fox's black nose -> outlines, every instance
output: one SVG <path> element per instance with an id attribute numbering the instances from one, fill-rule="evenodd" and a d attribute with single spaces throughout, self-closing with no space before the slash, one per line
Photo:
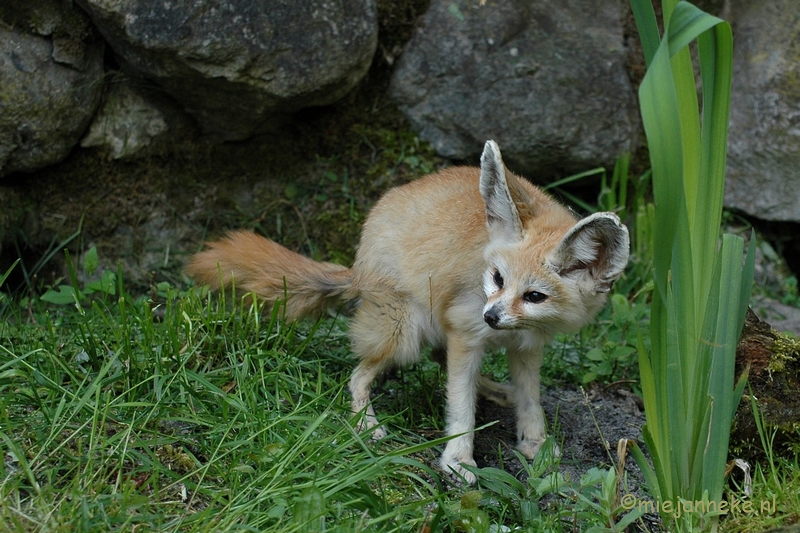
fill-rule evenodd
<path id="1" fill-rule="evenodd" d="M 484 313 L 483 317 L 485 322 L 491 327 L 496 329 L 497 325 L 499 322 L 500 318 L 495 308 L 493 307 Z"/>

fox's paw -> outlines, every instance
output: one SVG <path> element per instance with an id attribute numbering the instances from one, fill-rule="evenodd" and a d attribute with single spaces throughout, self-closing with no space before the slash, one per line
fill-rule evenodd
<path id="1" fill-rule="evenodd" d="M 443 454 L 440 464 L 441 469 L 446 473 L 454 477 L 458 481 L 462 481 L 468 484 L 472 484 L 476 483 L 477 479 L 476 475 L 465 468 L 464 465 L 475 467 L 477 466 L 476 462 L 471 457 L 467 459 L 449 458 Z"/>
<path id="2" fill-rule="evenodd" d="M 385 438 L 388 433 L 385 426 L 375 426 L 371 433 L 370 440 L 375 441 L 379 441 Z"/>
<path id="3" fill-rule="evenodd" d="M 526 439 L 519 442 L 517 446 L 517 450 L 521 452 L 525 457 L 529 459 L 533 459 L 539 451 L 545 439 L 538 440 Z"/>
<path id="4" fill-rule="evenodd" d="M 358 433 L 366 432 L 371 430 L 370 440 L 375 441 L 379 441 L 387 436 L 387 431 L 384 425 L 377 425 L 377 418 L 367 416 L 363 416 L 357 421 L 355 428 Z"/>
<path id="5" fill-rule="evenodd" d="M 537 440 L 530 439 L 532 440 L 523 440 L 518 443 L 517 448 L 527 459 L 533 459 L 539 452 L 545 439 Z M 554 459 L 560 457 L 560 448 L 555 444 L 552 451 Z"/>
<path id="6" fill-rule="evenodd" d="M 478 480 L 477 476 L 462 466 L 464 465 L 473 466 L 478 466 L 473 459 L 466 461 L 445 461 L 444 456 L 440 465 L 446 474 L 449 474 L 456 479 L 456 481 L 467 483 L 469 485 L 474 485 Z"/>

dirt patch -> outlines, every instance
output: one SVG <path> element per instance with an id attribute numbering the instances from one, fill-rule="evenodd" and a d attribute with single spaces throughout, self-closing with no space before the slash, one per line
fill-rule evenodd
<path id="1" fill-rule="evenodd" d="M 616 459 L 616 447 L 619 439 L 635 439 L 641 445 L 641 427 L 645 421 L 640 399 L 626 389 L 597 389 L 585 392 L 570 385 L 562 387 L 547 387 L 542 392 L 541 403 L 547 419 L 551 434 L 556 435 L 561 451 L 561 462 L 560 471 L 576 481 L 592 467 L 609 467 Z M 475 458 L 479 466 L 503 468 L 515 475 L 522 473 L 522 466 L 513 452 L 517 439 L 514 409 L 502 408 L 492 403 L 481 400 L 477 414 L 477 426 L 497 422 L 475 434 Z M 642 482 L 638 471 L 629 462 L 627 466 L 634 475 L 636 487 Z M 498 452 L 498 443 L 502 452 L 502 464 Z"/>
<path id="2" fill-rule="evenodd" d="M 596 388 L 589 391 L 580 390 L 573 385 L 546 387 L 542 392 L 541 402 L 548 422 L 549 432 L 556 437 L 561 453 L 558 471 L 570 481 L 576 482 L 593 467 L 605 469 L 616 465 L 618 460 L 616 449 L 620 439 L 634 439 L 644 451 L 641 428 L 645 421 L 641 399 L 625 388 Z M 526 475 L 521 463 L 513 452 L 516 441 L 516 421 L 513 409 L 502 408 L 482 399 L 478 407 L 476 427 L 497 422 L 475 434 L 475 455 L 479 467 L 493 467 L 503 469 L 525 482 Z M 643 488 L 644 483 L 642 473 L 629 455 L 625 462 L 625 476 L 620 494 L 634 494 L 637 498 L 651 499 Z M 647 513 L 637 524 L 635 531 L 661 531 L 659 516 Z"/>

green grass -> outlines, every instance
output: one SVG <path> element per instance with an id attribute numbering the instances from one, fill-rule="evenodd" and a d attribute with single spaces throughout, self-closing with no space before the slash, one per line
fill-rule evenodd
<path id="1" fill-rule="evenodd" d="M 796 458 L 794 460 L 778 459 L 772 467 L 756 464 L 753 474 L 752 496 L 748 498 L 752 503 L 752 508 L 745 508 L 741 505 L 722 522 L 720 530 L 727 533 L 759 533 L 768 529 L 797 523 L 800 519 L 800 464 Z"/>
<path id="2" fill-rule="evenodd" d="M 427 360 L 396 375 L 394 399 L 377 398 L 392 430 L 390 438 L 380 443 L 369 442 L 352 428 L 345 389 L 352 363 L 342 319 L 284 325 L 277 309 L 270 313 L 239 300 L 232 302 L 197 289 L 178 291 L 162 283 L 155 297 L 131 298 L 120 284 L 89 296 L 86 290 L 58 288 L 29 306 L 5 304 L 0 329 L 0 493 L 0 523 L 9 531 L 189 531 L 419 531 L 425 524 L 438 530 L 484 531 L 481 525 L 525 526 L 538 530 L 569 531 L 578 496 L 602 510 L 603 478 L 597 473 L 576 484 L 557 476 L 557 458 L 544 452 L 520 481 L 498 469 L 483 469 L 481 493 L 443 482 L 431 465 L 444 441 L 431 430 L 442 430 L 441 370 Z M 607 516 L 584 503 L 580 523 L 604 523 Z M 71 294 L 73 304 L 46 303 L 63 293 Z"/>
<path id="3" fill-rule="evenodd" d="M 279 319 L 281 309 L 265 310 L 244 300 L 231 301 L 199 289 L 178 290 L 162 282 L 150 296 L 134 298 L 125 291 L 120 274 L 105 273 L 80 287 L 75 271 L 70 271 L 71 284 L 54 287 L 40 297 L 15 301 L 0 292 L 0 499 L 0 527 L 5 531 L 420 531 L 424 526 L 436 531 L 488 531 L 490 525 L 568 532 L 581 504 L 580 524 L 604 524 L 617 513 L 602 497 L 616 481 L 596 473 L 581 482 L 546 482 L 558 469 L 554 454 L 542 454 L 521 480 L 497 469 L 483 469 L 481 492 L 451 484 L 432 467 L 442 445 L 443 413 L 440 368 L 427 360 L 395 374 L 391 397 L 375 399 L 392 435 L 380 443 L 370 442 L 352 426 L 346 384 L 353 365 L 343 319 L 331 318 L 315 323 L 286 324 Z M 88 276 L 97 268 L 91 252 L 82 268 Z M 503 358 L 489 357 L 490 368 Z"/>
<path id="4" fill-rule="evenodd" d="M 264 315 L 258 307 L 221 302 L 192 291 L 180 294 L 170 289 L 162 311 L 149 298 L 103 297 L 78 307 L 44 308 L 30 317 L 20 308 L 7 308 L 0 329 L 0 446 L 4 459 L 0 466 L 0 522 L 11 531 L 124 531 L 138 526 L 165 531 L 276 531 L 309 530 L 297 517 L 319 519 L 296 511 L 317 490 L 324 518 L 345 530 L 417 530 L 426 517 L 418 511 L 444 494 L 426 463 L 433 444 L 396 435 L 388 444 L 370 445 L 351 426 L 344 387 L 349 374 L 348 345 L 339 322 L 283 326 L 275 313 Z"/>
<path id="5" fill-rule="evenodd" d="M 730 533 L 755 533 L 782 526 L 797 523 L 800 519 L 800 459 L 797 455 L 792 459 L 775 456 L 773 445 L 774 433 L 769 434 L 763 415 L 759 411 L 751 390 L 749 399 L 764 453 L 763 461 L 754 465 L 751 478 L 741 475 L 732 481 L 737 493 L 750 495 L 727 517 L 720 530 Z M 752 504 L 747 508 L 744 503 L 748 501 Z"/>

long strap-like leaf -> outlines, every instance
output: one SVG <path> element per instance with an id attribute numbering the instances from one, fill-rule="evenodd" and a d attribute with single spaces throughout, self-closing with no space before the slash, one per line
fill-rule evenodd
<path id="1" fill-rule="evenodd" d="M 654 294 L 651 317 L 651 353 L 640 353 L 642 386 L 648 423 L 645 437 L 654 459 L 654 473 L 647 482 L 658 481 L 657 494 L 664 499 L 721 497 L 722 475 L 726 458 L 730 422 L 739 394 L 734 392 L 733 375 L 734 354 L 752 281 L 752 255 L 743 269 L 741 238 L 725 236 L 721 250 L 718 244 L 724 185 L 732 65 L 732 39 L 730 25 L 684 1 L 663 0 L 664 37 L 660 38 L 655 14 L 649 0 L 630 0 L 641 36 L 648 70 L 639 90 L 641 112 L 651 158 L 655 208 L 653 235 Z M 703 97 L 702 118 L 688 45 L 697 39 Z"/>

